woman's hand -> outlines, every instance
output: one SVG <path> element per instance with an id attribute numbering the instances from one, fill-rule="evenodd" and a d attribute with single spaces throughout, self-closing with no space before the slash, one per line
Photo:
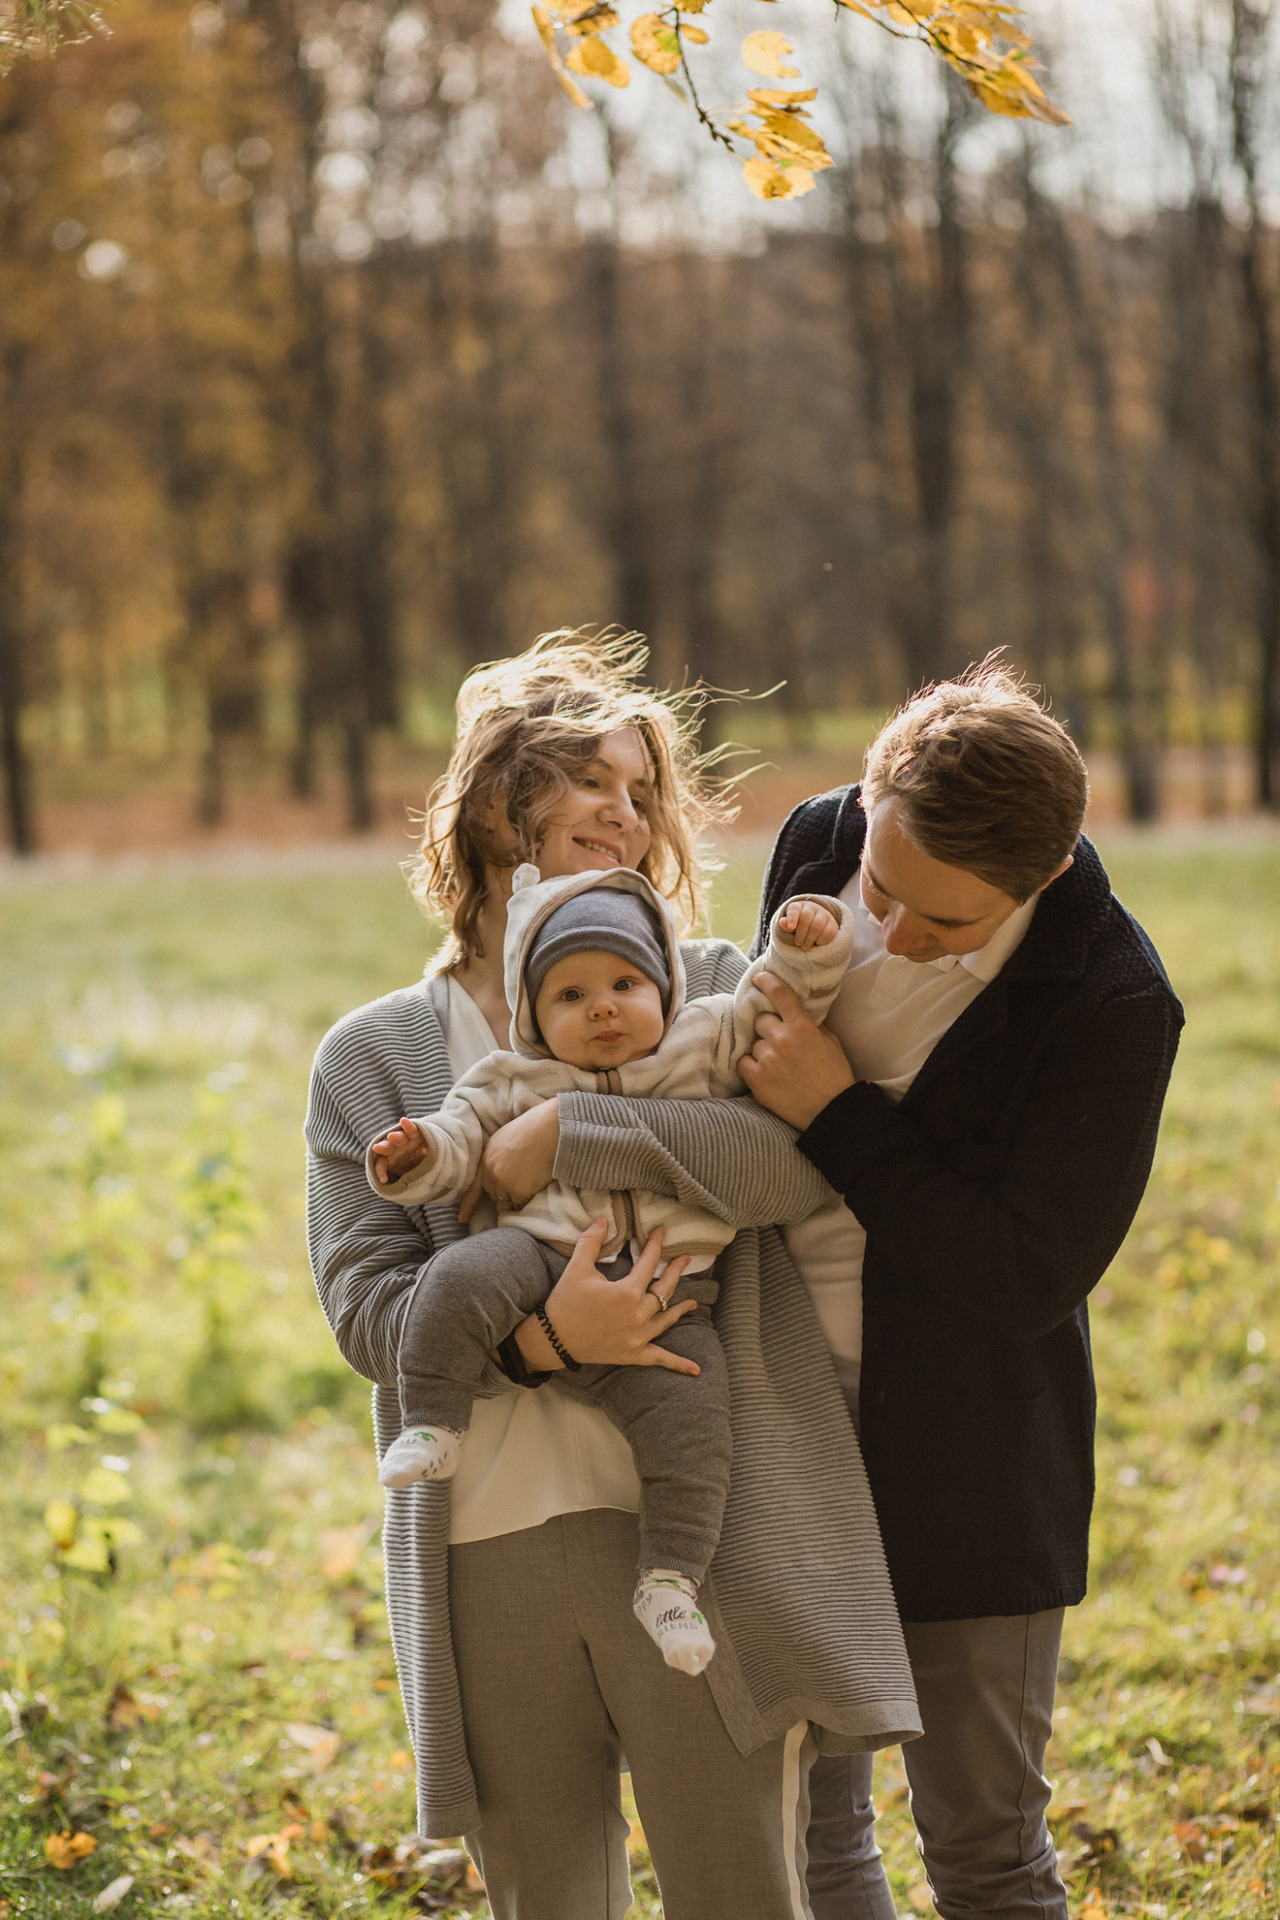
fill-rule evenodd
<path id="1" fill-rule="evenodd" d="M 551 1183 L 559 1140 L 558 1101 L 553 1098 L 544 1101 L 497 1130 L 488 1141 L 477 1175 L 459 1208 L 459 1218 L 464 1224 L 469 1220 L 483 1192 L 493 1197 L 500 1214 L 519 1209 Z"/>
<path id="2" fill-rule="evenodd" d="M 834 1098 L 856 1082 L 853 1072 L 835 1035 L 815 1024 L 793 990 L 770 972 L 762 971 L 755 980 L 776 1011 L 759 1015 L 756 1022 L 756 1039 L 750 1054 L 739 1061 L 738 1072 L 758 1103 L 803 1132 Z"/>
<path id="3" fill-rule="evenodd" d="M 545 1302 L 545 1311 L 563 1347 L 579 1363 L 656 1366 L 696 1376 L 701 1371 L 695 1362 L 653 1343 L 698 1304 L 692 1300 L 666 1306 L 687 1264 L 686 1255 L 673 1259 L 655 1284 L 664 1236 L 663 1228 L 654 1230 L 631 1271 L 614 1282 L 602 1275 L 596 1264 L 610 1225 L 600 1218 L 582 1233 L 564 1272 Z M 535 1318 L 530 1317 L 517 1329 L 516 1340 L 528 1365 L 538 1371 L 557 1370 L 562 1364 Z"/>

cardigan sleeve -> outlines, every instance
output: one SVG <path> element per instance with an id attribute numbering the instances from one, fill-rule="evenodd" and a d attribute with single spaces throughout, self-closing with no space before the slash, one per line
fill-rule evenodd
<path id="1" fill-rule="evenodd" d="M 570 1187 L 657 1192 L 707 1211 L 736 1228 L 787 1224 L 807 1217 L 832 1194 L 820 1171 L 796 1151 L 794 1130 L 747 1098 L 705 1100 L 655 1099 L 576 1093 L 560 1096 L 560 1142 L 555 1162 L 555 1179 Z"/>
<path id="2" fill-rule="evenodd" d="M 372 1192 L 365 1173 L 365 1147 L 370 1134 L 405 1107 L 387 1062 L 371 1050 L 346 1044 L 340 1027 L 321 1045 L 312 1074 L 305 1131 L 307 1140 L 307 1235 L 309 1255 L 321 1305 L 342 1354 L 354 1370 L 375 1383 L 394 1384 L 401 1327 L 412 1288 L 434 1248 L 408 1211 Z"/>
<path id="3" fill-rule="evenodd" d="M 1111 1262 L 1132 1221 L 1149 1174 L 1180 1022 L 1173 996 L 1154 990 L 1115 999 L 1095 1011 L 1084 1031 L 1074 1024 L 1047 1048 L 1021 1102 L 1014 1135 L 1003 1152 L 936 1141 L 908 1102 L 896 1106 L 870 1082 L 859 1082 L 832 1101 L 800 1137 L 798 1145 L 842 1195 L 868 1234 L 889 1256 L 885 1280 L 926 1312 L 931 1299 L 955 1307 L 1007 1337 L 1035 1340 L 1072 1314 Z"/>
<path id="4" fill-rule="evenodd" d="M 831 1196 L 826 1180 L 795 1148 L 795 1131 L 747 1097 L 698 1101 L 576 1093 L 559 1096 L 560 1142 L 555 1163 L 555 1179 L 578 1188 L 648 1191 L 668 1195 L 739 1227 L 784 1224 L 806 1217 Z M 698 941 L 684 945 L 690 999 L 733 991 L 748 965 L 740 952 L 725 941 Z"/>

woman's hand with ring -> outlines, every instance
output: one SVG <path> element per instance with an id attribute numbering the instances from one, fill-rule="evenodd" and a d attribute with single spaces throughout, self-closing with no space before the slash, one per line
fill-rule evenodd
<path id="1" fill-rule="evenodd" d="M 695 1362 L 653 1343 L 698 1305 L 692 1298 L 672 1306 L 651 1291 L 662 1248 L 664 1230 L 655 1229 L 630 1272 L 613 1282 L 598 1270 L 597 1261 L 609 1231 L 609 1222 L 600 1218 L 583 1232 L 562 1275 L 545 1302 L 545 1311 L 562 1345 L 577 1362 L 591 1364 L 657 1366 L 694 1375 L 701 1372 Z M 517 1329 L 517 1342 L 528 1365 L 538 1370 L 553 1370 L 561 1364 L 535 1319 L 529 1318 Z M 673 1292 L 687 1264 L 687 1255 L 672 1260 L 662 1276 Z"/>

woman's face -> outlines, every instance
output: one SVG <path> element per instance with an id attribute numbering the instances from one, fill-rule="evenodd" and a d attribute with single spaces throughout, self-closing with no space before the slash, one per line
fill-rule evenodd
<path id="1" fill-rule="evenodd" d="M 652 840 L 649 816 L 653 770 L 640 735 L 633 729 L 623 729 L 602 737 L 592 760 L 576 775 L 574 784 L 544 823 L 536 861 L 544 879 L 613 867 L 638 868 Z"/>

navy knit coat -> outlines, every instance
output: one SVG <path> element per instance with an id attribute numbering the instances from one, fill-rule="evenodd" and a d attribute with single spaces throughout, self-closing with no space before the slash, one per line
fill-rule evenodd
<path id="1" fill-rule="evenodd" d="M 826 1107 L 797 1143 L 854 1211 L 867 1234 L 863 1282 L 862 1443 L 900 1611 L 909 1622 L 1019 1614 L 1078 1603 L 1086 1589 L 1096 1403 L 1085 1300 L 1121 1245 L 1145 1187 L 1184 1014 L 1149 939 L 1115 898 L 1095 849 L 1082 837 L 1072 866 L 1042 894 L 1027 935 L 1001 971 L 944 1035 L 897 1106 L 869 1081 L 850 1087 Z M 854 786 L 805 801 L 782 827 L 765 882 L 761 927 L 794 891 L 840 892 L 860 866 L 866 821 Z"/>

